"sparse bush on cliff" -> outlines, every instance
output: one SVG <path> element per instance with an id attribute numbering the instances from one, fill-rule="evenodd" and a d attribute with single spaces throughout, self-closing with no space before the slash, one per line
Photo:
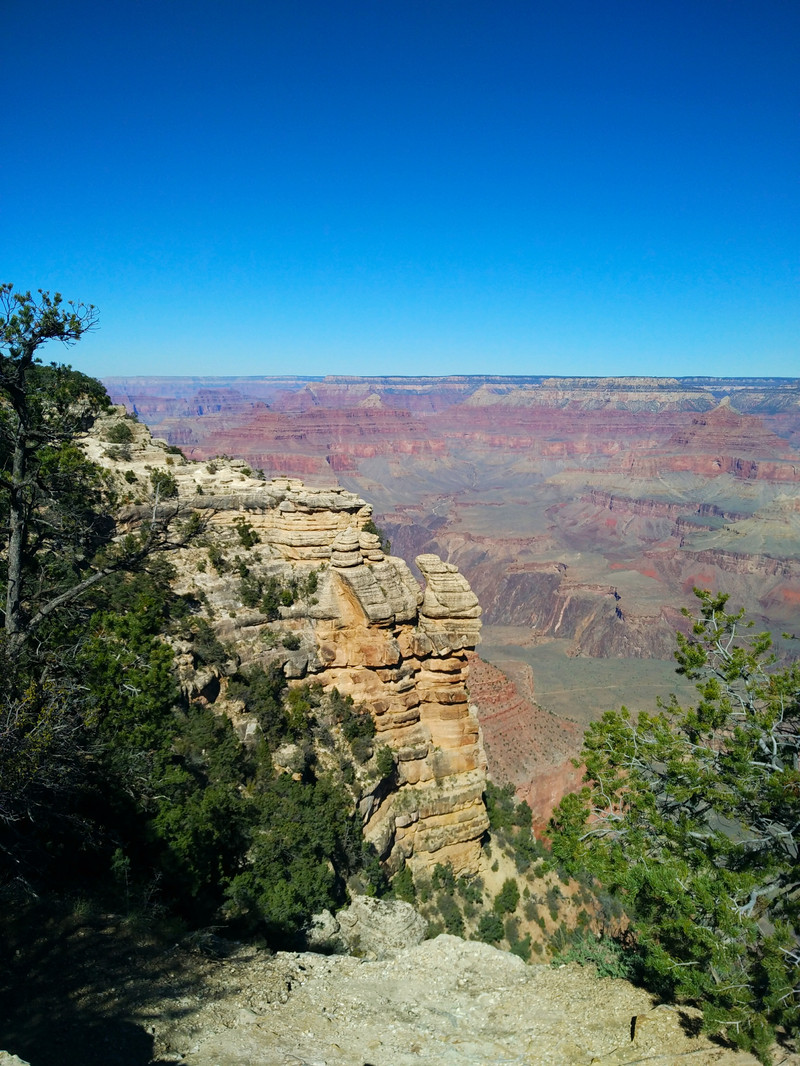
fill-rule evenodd
<path id="1" fill-rule="evenodd" d="M 456 883 L 455 876 L 451 866 L 437 863 L 434 867 L 431 877 L 431 886 L 434 891 L 443 891 L 450 895 L 454 894 Z"/>
<path id="2" fill-rule="evenodd" d="M 501 787 L 491 781 L 487 781 L 484 798 L 492 832 L 510 835 L 517 828 L 530 829 L 532 820 L 532 812 L 530 806 L 524 801 L 516 802 L 514 785 L 510 782 Z"/>
<path id="3" fill-rule="evenodd" d="M 134 439 L 134 435 L 130 425 L 127 421 L 119 421 L 112 424 L 105 432 L 105 440 L 112 444 L 125 445 L 132 443 Z"/>
<path id="4" fill-rule="evenodd" d="M 443 922 L 445 931 L 453 935 L 463 937 L 465 929 L 463 916 L 454 896 L 446 892 L 442 892 L 438 896 L 436 902 L 438 910 Z"/>
<path id="5" fill-rule="evenodd" d="M 116 446 L 116 445 L 105 450 L 105 454 L 116 461 L 130 461 L 131 457 L 131 448 L 127 445 Z M 126 478 L 127 481 L 131 480 Z"/>
<path id="6" fill-rule="evenodd" d="M 412 874 L 411 869 L 408 865 L 404 865 L 402 869 L 392 878 L 391 885 L 391 892 L 394 897 L 414 905 L 417 901 L 417 895 Z"/>
<path id="7" fill-rule="evenodd" d="M 456 888 L 459 894 L 466 903 L 477 905 L 482 902 L 484 885 L 482 878 L 478 876 L 472 877 L 460 876 L 456 882 Z"/>
<path id="8" fill-rule="evenodd" d="M 520 899 L 520 895 L 518 886 L 515 880 L 509 878 L 504 881 L 500 891 L 495 898 L 493 904 L 493 908 L 496 914 L 502 916 L 506 914 L 513 914 L 517 909 Z"/>
<path id="9" fill-rule="evenodd" d="M 174 476 L 170 471 L 166 471 L 159 469 L 151 470 L 150 478 L 154 493 L 159 499 L 164 500 L 178 497 L 178 488 L 176 480 Z"/>
<path id="10" fill-rule="evenodd" d="M 558 966 L 571 962 L 595 966 L 599 977 L 623 978 L 630 980 L 636 976 L 635 958 L 627 951 L 619 941 L 609 937 L 595 935 L 589 931 L 581 928 L 576 930 L 571 934 L 564 933 L 559 937 L 554 938 L 551 965 Z"/>
<path id="11" fill-rule="evenodd" d="M 217 638 L 213 629 L 206 619 L 200 617 L 192 618 L 189 632 L 192 639 L 192 649 L 197 660 L 203 664 L 220 666 L 226 663 L 232 656 L 230 649 L 226 648 Z"/>
<path id="12" fill-rule="evenodd" d="M 378 537 L 380 541 L 381 550 L 386 554 L 390 554 L 391 548 L 391 542 L 382 529 L 370 517 L 366 522 L 362 528 L 366 532 L 374 535 Z"/>
<path id="13" fill-rule="evenodd" d="M 250 549 L 260 542 L 261 538 L 247 519 L 242 516 L 238 516 L 234 521 L 234 525 L 241 545 L 246 549 Z"/>
<path id="14" fill-rule="evenodd" d="M 364 763 L 371 757 L 373 749 L 372 742 L 376 731 L 373 717 L 367 709 L 356 705 L 350 696 L 343 696 L 335 688 L 330 695 L 330 706 L 335 720 L 341 727 L 343 735 L 350 745 L 354 757 L 358 763 Z"/>
<path id="15" fill-rule="evenodd" d="M 485 912 L 480 918 L 476 934 L 476 938 L 486 943 L 495 944 L 503 939 L 505 931 L 502 919 L 496 914 L 492 912 Z"/>
<path id="16" fill-rule="evenodd" d="M 392 775 L 395 769 L 395 756 L 393 751 L 387 744 L 377 749 L 376 756 L 376 768 L 378 775 L 382 778 L 386 778 Z"/>

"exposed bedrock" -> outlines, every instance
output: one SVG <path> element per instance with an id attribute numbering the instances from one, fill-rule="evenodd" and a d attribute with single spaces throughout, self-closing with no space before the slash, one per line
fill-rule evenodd
<path id="1" fill-rule="evenodd" d="M 534 815 L 534 824 L 537 829 L 545 826 L 554 808 L 566 793 L 581 786 L 582 770 L 573 766 L 572 759 L 580 752 L 582 731 L 576 723 L 565 720 L 540 708 L 534 699 L 534 680 L 527 667 L 527 676 L 513 678 L 493 664 L 487 663 L 473 653 L 470 658 L 469 695 L 476 707 L 483 734 L 491 776 L 500 783 L 512 782 L 519 798 L 528 801 Z"/>
<path id="2" fill-rule="evenodd" d="M 403 559 L 384 554 L 379 537 L 364 529 L 372 510 L 359 496 L 338 487 L 314 488 L 289 478 L 259 481 L 240 463 L 220 460 L 211 470 L 192 464 L 174 467 L 179 499 L 161 505 L 161 510 L 198 511 L 234 552 L 242 522 L 258 537 L 258 552 L 247 556 L 251 574 L 259 567 L 301 580 L 315 574 L 315 595 L 281 610 L 301 646 L 285 660 L 284 670 L 292 684 L 312 679 L 366 706 L 376 722 L 376 746 L 389 746 L 397 763 L 390 783 L 376 780 L 359 801 L 365 834 L 392 869 L 407 861 L 415 868 L 447 861 L 461 873 L 477 869 L 481 837 L 489 826 L 483 799 L 486 763 L 478 720 L 467 694 L 468 654 L 480 641 L 481 610 L 474 592 L 457 568 L 428 552 L 415 562 L 426 583 L 421 588 Z M 205 563 L 189 550 L 178 562 L 185 587 L 201 593 L 214 612 L 216 635 L 234 645 L 242 663 L 257 663 L 264 657 L 264 623 L 258 609 L 242 610 L 237 580 L 209 574 Z M 193 697 L 214 703 L 222 686 L 214 673 L 187 669 L 181 681 Z M 152 516 L 152 504 L 126 507 L 121 518 L 131 528 Z M 248 723 L 234 721 L 241 733 Z"/>
<path id="3" fill-rule="evenodd" d="M 477 717 L 467 698 L 466 682 L 469 670 L 467 654 L 480 640 L 480 608 L 473 592 L 457 569 L 432 555 L 421 556 L 416 561 L 426 580 L 425 590 L 420 589 L 403 560 L 382 554 L 377 538 L 351 527 L 336 535 L 331 545 L 331 567 L 323 584 L 313 624 L 320 667 L 315 674 L 324 684 L 367 704 L 375 719 L 378 744 L 386 744 L 395 752 L 397 788 L 387 795 L 377 793 L 363 800 L 366 835 L 393 867 L 405 860 L 416 866 L 450 862 L 458 871 L 477 868 L 480 839 L 488 824 L 482 798 L 486 765 Z"/>

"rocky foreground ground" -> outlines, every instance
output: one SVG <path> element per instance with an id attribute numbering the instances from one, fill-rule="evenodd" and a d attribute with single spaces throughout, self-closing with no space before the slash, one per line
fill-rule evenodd
<path id="1" fill-rule="evenodd" d="M 491 1066 L 510 1063 L 525 1066 L 671 1066 L 754 1066 L 757 1060 L 700 1036 L 698 1011 L 656 1004 L 647 994 L 622 980 L 597 978 L 591 967 L 527 965 L 514 956 L 484 944 L 445 935 L 399 951 L 394 958 L 380 960 L 310 953 L 277 953 L 209 938 L 166 950 L 136 947 L 113 930 L 75 928 L 66 935 L 59 948 L 63 969 L 53 972 L 54 956 L 37 955 L 27 983 L 20 980 L 2 996 L 10 1011 L 3 1023 L 2 1044 L 32 1066 L 92 1066 L 103 1062 L 120 1066 L 330 1066 Z M 782 1066 L 799 1066 L 800 1056 L 778 1049 L 774 1060 Z"/>
<path id="2" fill-rule="evenodd" d="M 240 997 L 227 994 L 197 1014 L 201 1027 L 188 1041 L 181 1035 L 182 1062 L 196 1066 L 302 1066 L 416 1066 L 435 1063 L 444 1066 L 477 1066 L 512 1063 L 562 1066 L 690 1063 L 694 1066 L 744 1066 L 757 1060 L 721 1047 L 697 1034 L 697 1013 L 654 1005 L 649 996 L 623 981 L 597 978 L 588 970 L 572 965 L 555 970 L 547 966 L 527 966 L 514 956 L 480 943 L 443 935 L 382 962 L 316 955 L 281 955 L 263 965 L 254 960 L 240 964 Z"/>

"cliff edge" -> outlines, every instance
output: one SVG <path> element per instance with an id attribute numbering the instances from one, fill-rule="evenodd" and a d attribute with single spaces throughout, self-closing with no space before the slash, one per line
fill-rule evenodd
<path id="1" fill-rule="evenodd" d="M 384 553 L 379 536 L 370 531 L 372 507 L 355 494 L 337 487 L 313 488 L 288 477 L 266 481 L 239 460 L 217 459 L 205 464 L 191 463 L 116 409 L 98 422 L 82 443 L 89 457 L 106 468 L 119 484 L 122 495 L 120 530 L 133 531 L 154 517 L 172 515 L 178 522 L 196 514 L 205 527 L 201 538 L 175 552 L 176 590 L 197 600 L 218 641 L 231 650 L 238 666 L 280 664 L 291 686 L 314 683 L 364 706 L 375 721 L 375 752 L 388 748 L 395 766 L 389 775 L 377 773 L 374 759 L 358 772 L 356 789 L 366 837 L 392 871 L 408 862 L 414 869 L 448 862 L 457 873 L 477 870 L 481 837 L 489 826 L 483 800 L 487 766 L 476 712 L 467 699 L 468 653 L 479 643 L 481 607 L 458 568 L 428 553 L 415 560 L 426 582 L 421 588 L 404 560 Z M 231 717 L 245 743 L 259 727 L 230 693 L 231 666 L 201 664 L 189 640 L 174 642 L 182 687 L 188 698 L 203 701 Z M 132 439 L 123 447 L 106 445 L 120 421 L 131 428 Z M 262 594 L 266 588 L 280 589 L 278 606 L 269 610 Z"/>

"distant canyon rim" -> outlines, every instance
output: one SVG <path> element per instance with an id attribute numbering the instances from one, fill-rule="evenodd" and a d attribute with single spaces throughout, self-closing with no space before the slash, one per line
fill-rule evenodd
<path id="1" fill-rule="evenodd" d="M 585 726 L 609 708 L 653 709 L 658 696 L 692 697 L 693 688 L 674 673 L 674 631 L 686 623 L 680 610 L 694 607 L 693 586 L 723 591 L 775 637 L 779 655 L 792 656 L 796 642 L 780 635 L 800 630 L 800 380 L 775 378 L 341 377 L 106 377 L 109 394 L 193 461 L 228 454 L 271 476 L 295 476 L 310 485 L 339 485 L 373 504 L 376 521 L 391 540 L 391 552 L 408 561 L 430 552 L 459 566 L 483 606 L 483 641 L 472 667 L 471 695 L 481 716 L 490 770 L 499 781 L 512 780 L 543 820 L 564 789 L 580 780 L 571 763 Z"/>

